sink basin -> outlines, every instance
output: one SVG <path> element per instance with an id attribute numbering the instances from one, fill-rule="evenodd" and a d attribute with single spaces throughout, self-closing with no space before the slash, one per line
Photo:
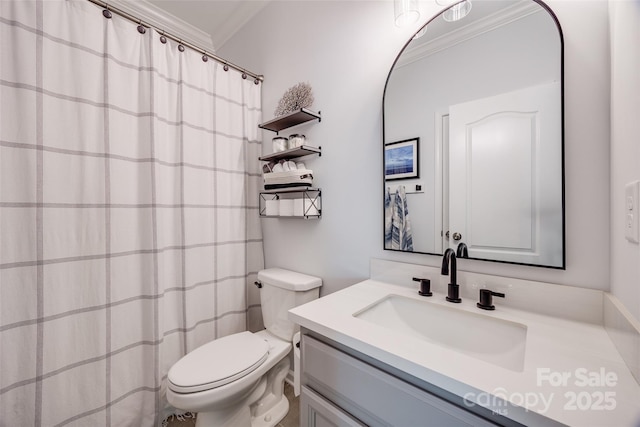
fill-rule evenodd
<path id="1" fill-rule="evenodd" d="M 357 312 L 352 316 L 405 335 L 424 340 L 445 347 L 510 370 L 522 372 L 524 363 L 527 327 L 522 324 L 492 317 L 479 313 L 468 312 L 457 308 L 449 307 L 396 295 L 389 295 L 364 309 Z"/>

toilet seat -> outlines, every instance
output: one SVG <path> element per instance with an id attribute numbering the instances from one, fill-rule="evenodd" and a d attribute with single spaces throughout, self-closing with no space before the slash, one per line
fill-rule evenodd
<path id="1" fill-rule="evenodd" d="M 168 374 L 168 380 L 169 388 L 178 393 L 193 393 L 223 386 L 245 376 L 259 367 L 267 358 L 269 354 L 269 344 L 265 340 L 250 332 L 241 332 L 212 341 L 190 352 L 172 366 Z"/>

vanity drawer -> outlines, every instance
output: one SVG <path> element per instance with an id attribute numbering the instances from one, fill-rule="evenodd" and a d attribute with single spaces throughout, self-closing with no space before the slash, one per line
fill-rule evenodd
<path id="1" fill-rule="evenodd" d="M 301 426 L 308 427 L 367 427 L 360 423 L 342 410 L 307 387 L 303 386 L 300 398 L 300 416 Z"/>
<path id="2" fill-rule="evenodd" d="M 302 339 L 302 379 L 303 385 L 320 395 L 327 401 L 366 425 L 375 426 L 416 426 L 423 425 L 446 426 L 494 426 L 496 425 L 432 394 L 416 387 L 362 361 L 313 338 L 305 334 Z M 301 418 L 303 427 L 308 420 Z"/>

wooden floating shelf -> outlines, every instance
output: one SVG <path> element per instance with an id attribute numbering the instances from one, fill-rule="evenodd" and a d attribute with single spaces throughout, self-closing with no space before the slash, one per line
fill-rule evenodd
<path id="1" fill-rule="evenodd" d="M 320 112 L 314 112 L 305 108 L 301 108 L 300 110 L 271 120 L 258 125 L 260 128 L 278 133 L 280 131 L 309 121 L 316 120 L 321 121 L 321 116 Z"/>
<path id="2" fill-rule="evenodd" d="M 258 158 L 261 161 L 278 161 L 284 159 L 286 160 L 313 154 L 319 154 L 321 157 L 321 147 L 303 146 L 297 147 L 263 156 Z"/>

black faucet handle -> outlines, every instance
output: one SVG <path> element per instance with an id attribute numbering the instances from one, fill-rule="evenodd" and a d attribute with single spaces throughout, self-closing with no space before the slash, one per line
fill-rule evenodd
<path id="1" fill-rule="evenodd" d="M 468 249 L 467 245 L 463 242 L 460 242 L 457 247 L 456 252 L 456 256 L 459 258 L 469 258 Z"/>
<path id="2" fill-rule="evenodd" d="M 492 291 L 488 289 L 480 289 L 479 294 L 479 302 L 477 303 L 477 307 L 486 310 L 495 310 L 495 306 L 492 303 L 492 297 L 494 296 L 498 297 L 505 298 L 505 294 Z"/>
<path id="3" fill-rule="evenodd" d="M 411 280 L 415 281 L 420 282 L 420 288 L 418 292 L 420 295 L 429 297 L 433 295 L 431 291 L 430 290 L 430 279 L 422 278 L 417 278 L 415 277 Z"/>

